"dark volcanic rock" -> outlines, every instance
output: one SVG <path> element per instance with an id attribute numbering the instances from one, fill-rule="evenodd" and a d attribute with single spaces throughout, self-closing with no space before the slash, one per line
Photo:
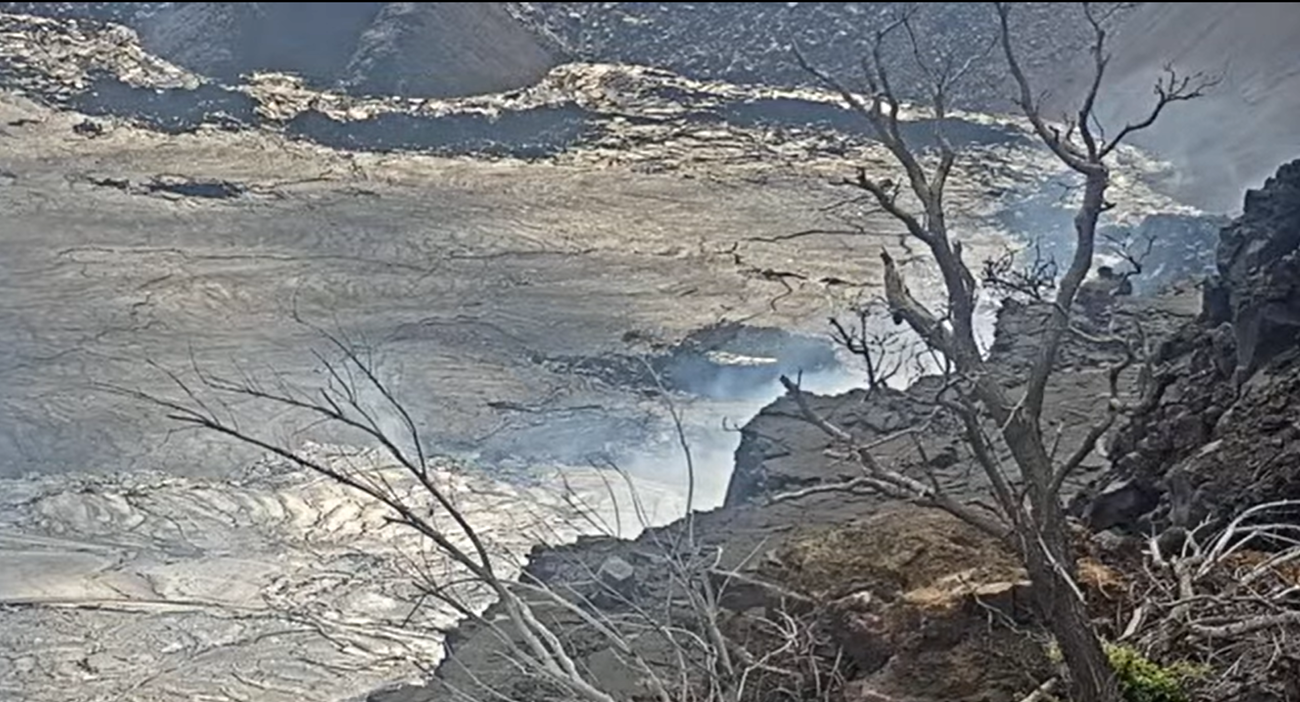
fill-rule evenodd
<path id="1" fill-rule="evenodd" d="M 228 81 L 255 70 L 275 70 L 296 73 L 313 82 L 328 83 L 338 76 L 348 62 L 349 51 L 382 7 L 383 3 L 237 3 L 179 2 L 138 25 L 142 42 L 151 52 L 200 73 Z"/>
<path id="2" fill-rule="evenodd" d="M 168 133 L 191 132 L 205 126 L 235 129 L 257 126 L 261 121 L 255 110 L 255 102 L 248 95 L 207 83 L 194 88 L 159 89 L 128 84 L 113 75 L 100 75 L 88 90 L 70 96 L 65 103 L 67 107 L 92 116 L 126 116 L 148 128 Z"/>
<path id="3" fill-rule="evenodd" d="M 531 86 L 564 58 L 556 43 L 516 18 L 504 3 L 394 3 L 372 2 L 316 3 L 221 3 L 199 2 L 165 3 L 11 3 L 0 3 L 0 12 L 123 24 L 136 30 L 147 50 L 198 73 L 229 83 L 255 71 L 292 72 L 318 87 L 342 87 L 368 94 L 400 94 L 443 97 L 481 94 Z"/>
<path id="4" fill-rule="evenodd" d="M 1223 230 L 1217 252 L 1218 284 L 1227 290 L 1238 351 L 1237 367 L 1240 373 L 1249 374 L 1271 355 L 1295 344 L 1300 324 L 1300 164 L 1300 160 L 1284 165 L 1261 189 L 1247 193 L 1243 214 Z"/>
<path id="5" fill-rule="evenodd" d="M 507 112 L 495 117 L 479 113 L 468 113 L 437 116 L 400 113 L 384 113 L 363 121 L 341 121 L 319 112 L 303 112 L 284 125 L 285 133 L 339 149 L 385 152 L 394 151 L 424 151 L 450 155 L 471 154 L 525 158 L 541 158 L 557 154 L 574 145 L 594 128 L 596 116 L 574 104 Z"/>
<path id="6" fill-rule="evenodd" d="M 1218 244 L 1220 229 L 1229 222 L 1228 217 L 1213 215 L 1157 214 L 1145 217 L 1137 227 L 1106 227 L 1102 233 L 1109 238 L 1127 244 L 1126 250 L 1136 256 L 1142 256 L 1142 274 L 1131 277 L 1136 295 L 1155 294 L 1172 285 L 1186 281 L 1199 280 L 1215 272 L 1215 249 Z M 1126 264 L 1120 264 L 1121 272 L 1132 269 Z"/>
<path id="7" fill-rule="evenodd" d="M 979 495 L 988 488 L 979 470 L 974 469 L 956 421 L 943 414 L 932 417 L 936 394 L 944 385 L 938 377 L 922 377 L 904 392 L 892 389 L 859 390 L 833 397 L 808 396 L 812 409 L 867 443 L 921 425 L 925 431 L 895 438 L 874 448 L 882 461 L 917 477 L 935 471 L 951 492 L 965 496 Z M 725 504 L 736 505 L 775 494 L 848 479 L 858 475 L 860 469 L 850 461 L 825 455 L 833 442 L 819 430 L 803 420 L 793 400 L 783 397 L 762 410 L 743 430 Z M 1107 388 L 1106 367 L 1124 358 L 1118 346 L 1070 339 L 1060 349 L 1055 373 L 1049 385 L 1044 425 L 1061 427 L 1063 447 L 1080 442 L 1094 417 L 1105 411 Z M 991 364 L 1013 395 L 1038 354 L 1040 337 L 1050 311 L 1046 306 L 1006 300 L 998 312 L 995 338 L 989 352 Z M 1139 321 L 1148 333 L 1158 337 L 1189 321 L 1189 316 L 1159 304 L 1116 302 L 1100 319 L 1078 319 L 1076 325 L 1097 336 L 1111 328 L 1126 329 Z M 1084 474 L 1105 467 L 1105 459 L 1095 456 L 1085 464 Z M 1125 387 L 1136 380 L 1136 369 L 1120 376 Z"/>
<path id="8" fill-rule="evenodd" d="M 173 3 L 157 2 L 1 2 L 0 12 L 19 14 L 29 14 L 62 19 L 86 19 L 131 25 L 143 16 L 147 16 Z"/>
<path id="9" fill-rule="evenodd" d="M 1217 257 L 1218 279 L 1208 286 L 1201 318 L 1162 341 L 1156 353 L 1153 382 L 1161 391 L 1157 400 L 1136 413 L 1117 434 L 1110 449 L 1116 465 L 1099 492 L 1105 493 L 1121 483 L 1144 494 L 1165 493 L 1172 477 L 1188 480 L 1192 492 L 1187 521 L 1194 523 L 1205 515 L 1222 521 L 1262 502 L 1300 497 L 1300 463 L 1295 454 L 1300 428 L 1300 349 L 1296 346 L 1300 324 L 1300 266 L 1300 161 L 1285 165 L 1263 189 L 1249 194 L 1242 216 L 1223 229 Z M 1125 514 L 1116 519 L 1115 505 L 1099 494 L 1080 508 L 1108 525 L 1137 530 L 1167 527 L 1171 522 L 1167 496 L 1148 514 Z"/>
<path id="10" fill-rule="evenodd" d="M 733 102 L 718 108 L 713 115 L 734 126 L 743 127 L 761 126 L 779 128 L 821 128 L 875 141 L 874 128 L 857 112 L 846 108 L 840 104 L 783 97 L 771 97 L 742 102 Z M 919 119 L 900 124 L 901 135 L 906 142 L 916 148 L 925 149 L 936 148 L 938 144 L 936 134 L 941 132 L 958 148 L 969 146 L 1024 145 L 1032 143 L 1026 133 L 1001 125 L 982 124 L 955 118 L 948 118 L 943 120 Z"/>
<path id="11" fill-rule="evenodd" d="M 907 3 L 542 3 L 514 3 L 528 20 L 559 37 L 572 54 L 585 60 L 624 62 L 662 67 L 696 78 L 777 85 L 808 85 L 814 81 L 793 59 L 790 48 L 797 43 L 814 64 L 837 75 L 850 78 L 859 77 L 861 52 L 874 31 Z M 967 49 L 972 56 L 993 36 L 995 15 L 990 7 L 977 3 L 931 3 L 918 15 L 916 27 L 927 47 Z M 1025 47 L 1025 60 L 1031 69 L 1065 57 L 1079 47 L 1083 35 L 1073 10 L 1049 3 L 1025 3 L 1016 19 L 1017 26 L 1038 38 Z M 1006 107 L 1005 68 L 1000 60 L 977 61 L 963 88 L 976 107 Z M 917 97 L 924 78 L 914 69 L 909 46 L 900 32 L 886 47 L 895 83 L 910 97 Z"/>
<path id="12" fill-rule="evenodd" d="M 824 452 L 834 444 L 825 434 L 803 421 L 796 403 L 788 397 L 782 397 L 764 409 L 741 429 L 741 442 L 736 452 L 735 465 L 724 504 L 734 506 L 776 494 L 807 488 L 823 483 L 849 480 L 861 473 L 853 462 L 827 456 Z M 880 388 L 873 392 L 858 390 L 832 397 L 809 395 L 809 403 L 813 410 L 838 426 L 845 427 L 864 441 L 872 441 L 920 424 L 928 417 L 933 407 L 920 393 L 910 394 L 887 388 Z M 924 438 L 930 449 L 927 453 L 945 469 L 969 455 L 957 439 L 955 423 L 941 417 Z M 909 456 L 912 446 L 909 440 L 901 439 L 878 447 L 878 452 L 887 459 L 909 467 L 924 468 L 923 462 Z"/>
<path id="13" fill-rule="evenodd" d="M 1163 66 L 1172 63 L 1183 76 L 1199 71 L 1222 76 L 1223 82 L 1201 99 L 1170 107 L 1155 127 L 1135 135 L 1133 142 L 1173 161 L 1178 169 L 1167 185 L 1202 206 L 1219 212 L 1232 209 L 1246 187 L 1256 187 L 1263 177 L 1300 149 L 1300 131 L 1288 128 L 1300 102 L 1292 48 L 1300 35 L 1300 15 L 1289 5 L 1273 3 L 1142 3 L 1114 24 L 1110 46 L 1113 56 L 1097 110 L 1101 121 L 1112 135 L 1123 124 L 1141 120 L 1150 108 L 1151 89 Z M 853 82 L 861 76 L 859 61 L 871 32 L 906 3 L 746 3 L 542 2 L 514 3 L 531 22 L 559 36 L 574 55 L 585 60 L 629 62 L 669 68 L 692 77 L 767 84 L 810 84 L 810 77 L 791 58 L 789 46 L 796 42 L 815 65 Z M 1075 112 L 1091 76 L 1091 63 L 1081 49 L 1089 37 L 1077 4 L 1017 3 L 1014 27 L 1022 59 L 1038 87 L 1047 89 L 1044 112 L 1055 115 Z M 915 24 L 927 47 L 971 53 L 984 51 L 994 15 L 986 3 L 926 3 Z M 957 105 L 987 111 L 1012 111 L 1006 66 L 996 50 L 967 76 Z M 922 82 L 911 64 L 907 42 L 901 36 L 884 50 L 896 85 L 914 98 Z"/>

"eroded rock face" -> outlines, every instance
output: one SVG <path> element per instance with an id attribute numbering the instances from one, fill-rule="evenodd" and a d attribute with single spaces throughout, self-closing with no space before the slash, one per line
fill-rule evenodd
<path id="1" fill-rule="evenodd" d="M 510 15 L 502 3 L 443 3 L 409 2 L 405 3 L 385 3 L 359 38 L 343 74 L 342 85 L 352 92 L 367 94 L 391 94 L 445 97 L 504 91 L 532 85 L 562 59 L 559 51 L 542 40 Z"/>
<path id="2" fill-rule="evenodd" d="M 560 59 L 558 53 L 514 18 L 501 3 L 183 3 L 138 22 L 145 45 L 158 54 L 201 73 L 228 80 L 253 71 L 283 71 L 299 75 L 316 85 L 340 84 L 361 93 L 436 96 L 472 95 L 522 87 L 535 82 Z"/>
<path id="3" fill-rule="evenodd" d="M 1172 523 L 1167 488 L 1171 475 L 1185 475 L 1193 492 L 1186 517 L 1193 523 L 1206 516 L 1222 521 L 1256 504 L 1300 496 L 1300 470 L 1295 455 L 1296 438 L 1300 438 L 1300 350 L 1296 347 L 1300 325 L 1300 164 L 1300 160 L 1282 167 L 1263 189 L 1249 193 L 1242 215 L 1222 230 L 1217 256 L 1218 278 L 1207 283 L 1200 320 L 1186 325 L 1163 342 L 1156 352 L 1154 380 L 1162 389 L 1159 400 L 1135 415 L 1117 434 L 1110 451 L 1116 463 L 1105 485 L 1085 508 L 1095 528 L 1161 529 Z M 1144 508 L 1127 508 L 1136 493 L 1143 494 Z"/>
<path id="4" fill-rule="evenodd" d="M 1261 190 L 1248 191 L 1242 216 L 1223 229 L 1217 252 L 1218 284 L 1226 288 L 1237 344 L 1237 370 L 1240 375 L 1247 376 L 1279 351 L 1294 345 L 1300 326 L 1300 159 L 1282 166 Z"/>
<path id="5" fill-rule="evenodd" d="M 137 24 L 144 44 L 150 51 L 202 74 L 226 80 L 254 70 L 281 70 L 298 74 L 317 82 L 329 82 L 347 65 L 349 51 L 384 3 L 225 3 L 195 2 L 181 3 Z"/>

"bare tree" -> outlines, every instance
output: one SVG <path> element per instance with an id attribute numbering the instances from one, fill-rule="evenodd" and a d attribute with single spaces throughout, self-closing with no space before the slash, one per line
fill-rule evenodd
<path id="1" fill-rule="evenodd" d="M 906 371 L 907 357 L 906 341 L 898 331 L 878 329 L 879 320 L 886 316 L 886 301 L 877 298 L 853 306 L 850 310 L 857 319 L 847 324 L 834 317 L 830 319 L 833 341 L 854 355 L 862 359 L 867 375 L 867 398 L 880 388 L 887 386 L 888 382 Z"/>
<path id="2" fill-rule="evenodd" d="M 1008 247 L 997 257 L 986 259 L 984 263 L 981 282 L 986 288 L 1003 297 L 1021 297 L 1031 301 L 1042 302 L 1048 299 L 1055 290 L 1058 277 L 1058 268 L 1055 258 L 1044 254 L 1041 241 L 1037 240 L 1025 250 L 1017 251 Z"/>
<path id="3" fill-rule="evenodd" d="M 1047 323 L 1040 336 L 1038 354 L 1023 380 L 1023 393 L 1014 398 L 981 355 L 974 329 L 977 287 L 958 241 L 950 232 L 944 196 L 958 153 L 943 131 L 957 84 L 982 54 L 975 52 L 960 61 L 951 54 L 924 50 L 913 28 L 914 7 L 874 33 L 863 62 L 866 92 L 853 92 L 839 79 L 816 68 L 796 49 L 797 61 L 869 122 L 875 135 L 903 172 L 899 180 L 877 180 L 862 169 L 846 182 L 868 194 L 930 252 L 942 276 L 946 296 L 942 310 L 933 310 L 913 296 L 892 257 L 882 252 L 885 291 L 891 313 L 952 362 L 953 370 L 942 405 L 961 420 L 971 450 L 991 485 L 997 508 L 995 515 L 942 494 L 937 485 L 912 479 L 882 465 L 848 433 L 811 413 L 796 383 L 782 379 L 809 419 L 835 439 L 853 446 L 869 483 L 888 494 L 939 507 L 1001 538 L 1020 554 L 1033 583 L 1040 614 L 1054 634 L 1071 673 L 1073 698 L 1082 702 L 1120 702 L 1120 692 L 1077 585 L 1070 533 L 1060 492 L 1066 480 L 1083 463 L 1124 408 L 1117 387 L 1118 374 L 1136 358 L 1130 344 L 1124 344 L 1126 360 L 1111 369 L 1111 408 L 1073 452 L 1061 459 L 1045 439 L 1042 420 L 1046 387 L 1064 339 L 1076 331 L 1070 322 L 1076 297 L 1093 265 L 1099 218 L 1114 206 L 1105 198 L 1112 177 L 1107 161 L 1127 137 L 1154 124 L 1168 105 L 1200 96 L 1215 80 L 1204 75 L 1180 76 L 1170 67 L 1155 87 L 1155 104 L 1147 115 L 1107 138 L 1093 110 L 1108 66 L 1107 25 L 1114 10 L 1084 2 L 1081 11 L 1091 33 L 1092 78 L 1076 112 L 1059 125 L 1048 121 L 1017 55 L 1010 3 L 996 3 L 997 43 L 1018 91 L 1015 102 L 1042 144 L 1083 180 L 1082 198 L 1074 217 L 1074 253 L 1056 289 Z M 889 72 L 887 42 L 904 41 L 925 78 L 935 152 L 927 154 L 907 142 L 902 125 L 903 104 Z M 985 424 L 990 422 L 1013 458 L 1023 486 L 1017 485 L 1001 465 Z"/>

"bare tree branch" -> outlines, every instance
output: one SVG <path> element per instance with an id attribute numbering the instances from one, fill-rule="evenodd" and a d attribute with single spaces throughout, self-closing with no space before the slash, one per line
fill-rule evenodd
<path id="1" fill-rule="evenodd" d="M 1156 123 L 1166 107 L 1173 103 L 1193 100 L 1202 97 L 1221 83 L 1222 76 L 1198 72 L 1188 75 L 1179 75 L 1172 65 L 1165 65 L 1164 75 L 1158 80 L 1153 89 L 1157 101 L 1147 116 L 1138 122 L 1126 124 L 1116 136 L 1100 150 L 1100 158 L 1106 157 L 1134 133 L 1147 129 Z"/>

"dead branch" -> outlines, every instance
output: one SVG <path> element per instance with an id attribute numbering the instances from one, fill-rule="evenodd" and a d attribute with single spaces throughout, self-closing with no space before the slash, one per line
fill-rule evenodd
<path id="1" fill-rule="evenodd" d="M 883 307 L 888 304 L 876 299 L 864 304 L 858 305 L 852 310 L 857 318 L 857 325 L 851 329 L 833 316 L 829 321 L 833 331 L 832 337 L 835 342 L 863 360 L 867 373 L 867 398 L 903 371 L 906 363 L 899 334 L 886 332 L 874 333 L 870 331 L 872 321 L 885 316 Z"/>
<path id="2" fill-rule="evenodd" d="M 1211 626 L 1195 624 L 1190 625 L 1191 630 L 1198 635 L 1213 638 L 1235 637 L 1269 628 L 1300 625 L 1300 611 L 1292 611 L 1279 614 L 1260 616 L 1245 620 L 1219 626 Z"/>
<path id="3" fill-rule="evenodd" d="M 1054 257 L 1044 255 L 1041 246 L 1041 240 L 1036 240 L 1030 248 L 1033 254 L 1032 259 L 1020 265 L 1021 261 L 1017 253 L 1008 248 L 999 257 L 986 259 L 984 263 L 982 281 L 985 286 L 1005 294 L 1017 294 L 1037 302 L 1044 302 L 1055 289 L 1058 273 L 1058 268 Z"/>
<path id="4" fill-rule="evenodd" d="M 769 504 L 798 500 L 817 494 L 834 493 L 853 493 L 862 490 L 867 490 L 889 497 L 900 499 L 909 499 L 910 495 L 888 483 L 868 476 L 860 476 L 847 481 L 821 484 L 777 494 L 768 498 Z"/>
<path id="5" fill-rule="evenodd" d="M 1051 698 L 1051 693 L 1059 683 L 1059 678 L 1054 677 L 1045 681 L 1036 688 L 1028 695 L 1021 699 L 1020 702 L 1040 702 Z"/>
<path id="6" fill-rule="evenodd" d="M 813 598 L 777 584 L 750 576 L 735 570 L 726 570 L 712 567 L 709 571 L 712 575 L 720 577 L 727 581 L 734 581 L 757 587 L 769 591 L 781 598 L 808 603 L 814 602 Z"/>
<path id="7" fill-rule="evenodd" d="M 747 237 L 745 241 L 765 243 L 776 243 L 814 236 L 860 236 L 866 232 L 862 229 L 834 229 L 812 228 L 776 235 Z"/>
<path id="8" fill-rule="evenodd" d="M 1173 103 L 1193 100 L 1204 96 L 1221 82 L 1222 76 L 1199 72 L 1188 75 L 1180 75 L 1171 64 L 1165 64 L 1163 74 L 1153 87 L 1156 101 L 1147 116 L 1137 122 L 1126 124 L 1115 137 L 1100 150 L 1100 157 L 1104 158 L 1134 133 L 1147 129 L 1156 123 L 1164 109 Z M 1097 46 L 1101 45 L 1105 35 L 1098 31 Z"/>
<path id="9" fill-rule="evenodd" d="M 950 332 L 941 324 L 940 319 L 913 296 L 907 286 L 892 257 L 882 249 L 880 255 L 885 267 L 884 274 L 884 283 L 886 298 L 896 321 L 906 321 L 929 345 L 950 356 L 956 345 Z"/>

